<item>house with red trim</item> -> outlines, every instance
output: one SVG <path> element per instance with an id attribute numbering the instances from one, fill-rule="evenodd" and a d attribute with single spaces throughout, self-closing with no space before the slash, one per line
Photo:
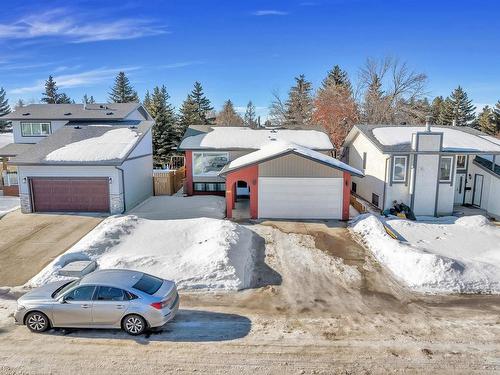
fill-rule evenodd
<path id="1" fill-rule="evenodd" d="M 185 153 L 186 163 L 186 177 L 184 190 L 187 195 L 214 194 L 226 197 L 227 217 L 302 219 L 349 219 L 351 176 L 364 177 L 362 172 L 336 159 L 332 155 L 334 148 L 327 134 L 318 129 L 259 128 L 215 126 L 189 126 L 179 147 Z"/>

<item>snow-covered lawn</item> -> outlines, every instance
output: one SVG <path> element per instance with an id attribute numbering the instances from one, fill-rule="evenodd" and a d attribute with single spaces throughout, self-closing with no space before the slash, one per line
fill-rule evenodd
<path id="1" fill-rule="evenodd" d="M 19 197 L 4 196 L 0 196 L 0 218 L 12 211 L 15 210 L 20 207 L 20 201 Z"/>
<path id="2" fill-rule="evenodd" d="M 150 220 L 131 215 L 111 217 L 105 220 L 86 236 L 65 253 L 58 257 L 37 275 L 28 282 L 27 286 L 36 286 L 63 278 L 57 275 L 57 271 L 70 261 L 91 259 L 97 261 L 100 268 L 126 268 L 146 272 L 164 278 L 176 281 L 180 289 L 218 289 L 235 290 L 250 287 L 254 262 L 253 239 L 255 234 L 250 230 L 230 221 L 206 218 L 175 220 Z"/>
<path id="3" fill-rule="evenodd" d="M 411 288 L 421 292 L 440 293 L 500 293 L 500 229 L 491 224 L 483 216 L 457 217 L 449 217 L 416 222 L 407 220 L 393 218 L 389 219 L 380 218 L 370 214 L 358 216 L 351 224 L 351 229 L 359 236 L 379 261 L 388 267 L 396 277 L 402 280 Z M 383 222 L 399 236 L 399 240 L 395 240 L 386 233 Z"/>

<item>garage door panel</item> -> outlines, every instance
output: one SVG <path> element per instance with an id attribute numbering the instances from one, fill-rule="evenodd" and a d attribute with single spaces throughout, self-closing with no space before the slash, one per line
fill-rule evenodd
<path id="1" fill-rule="evenodd" d="M 38 212 L 109 212 L 109 184 L 107 178 L 31 178 L 32 195 L 34 210 Z"/>
<path id="2" fill-rule="evenodd" d="M 266 218 L 284 218 L 313 219 L 340 219 L 342 214 L 343 184 L 342 178 L 281 178 L 259 177 L 259 217 Z"/>

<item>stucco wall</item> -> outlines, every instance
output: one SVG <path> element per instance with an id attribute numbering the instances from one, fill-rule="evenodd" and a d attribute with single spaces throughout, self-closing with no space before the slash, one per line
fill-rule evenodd
<path id="1" fill-rule="evenodd" d="M 153 159 L 151 154 L 143 157 L 125 161 L 120 168 L 124 170 L 123 174 L 125 187 L 124 191 L 126 210 L 130 210 L 131 209 L 153 194 L 153 177 L 152 173 Z"/>

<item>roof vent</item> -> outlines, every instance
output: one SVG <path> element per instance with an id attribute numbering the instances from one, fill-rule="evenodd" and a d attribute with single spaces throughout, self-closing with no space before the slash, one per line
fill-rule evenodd
<path id="1" fill-rule="evenodd" d="M 68 116 L 72 114 L 71 112 L 68 112 L 63 114 L 66 116 Z"/>
<path id="2" fill-rule="evenodd" d="M 128 128 L 133 129 L 137 129 L 137 126 L 133 125 L 132 125 Z"/>
<path id="3" fill-rule="evenodd" d="M 81 127 L 77 125 L 78 126 L 74 126 L 74 129 L 81 129 Z"/>
<path id="4" fill-rule="evenodd" d="M 431 121 L 432 117 L 431 116 L 427 116 L 425 117 L 426 123 L 426 130 L 427 132 L 431 132 Z"/>
<path id="5" fill-rule="evenodd" d="M 22 116 L 26 116 L 30 115 L 30 114 L 28 111 L 27 113 L 23 113 Z"/>
<path id="6" fill-rule="evenodd" d="M 106 115 L 113 115 L 113 112 L 107 112 Z"/>

